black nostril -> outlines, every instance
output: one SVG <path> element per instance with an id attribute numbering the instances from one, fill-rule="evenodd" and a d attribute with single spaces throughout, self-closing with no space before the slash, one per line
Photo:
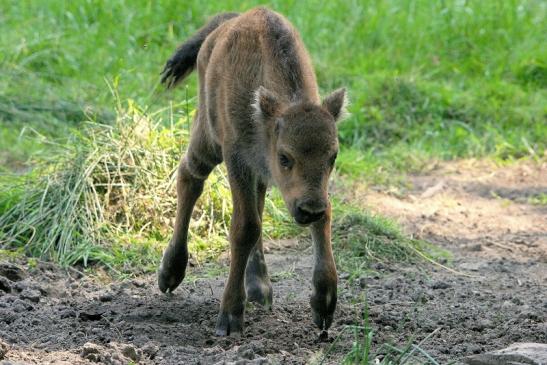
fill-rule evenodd
<path id="1" fill-rule="evenodd" d="M 314 210 L 316 211 L 309 210 L 302 206 L 298 206 L 297 209 L 299 215 L 307 221 L 312 222 L 319 220 L 324 215 L 325 211 L 326 210 Z"/>
<path id="2" fill-rule="evenodd" d="M 321 211 L 318 211 L 314 213 L 312 213 L 312 215 L 316 220 L 321 218 L 325 214 L 325 210 Z"/>

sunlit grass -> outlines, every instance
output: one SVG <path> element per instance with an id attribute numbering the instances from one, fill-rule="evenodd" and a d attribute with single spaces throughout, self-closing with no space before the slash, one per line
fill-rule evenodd
<path id="1" fill-rule="evenodd" d="M 57 261 L 64 265 L 79 263 L 97 262 L 122 271 L 134 270 L 150 271 L 156 268 L 162 249 L 171 237 L 176 208 L 175 177 L 178 164 L 188 143 L 188 130 L 184 126 L 184 117 L 166 125 L 155 114 L 147 114 L 133 102 L 129 101 L 119 112 L 114 125 L 87 123 L 79 130 L 74 130 L 70 141 L 52 155 L 38 160 L 32 175 L 17 178 L 4 178 L 1 185 L 0 246 L 4 248 L 23 248 L 29 255 Z M 231 196 L 224 168 L 219 167 L 212 174 L 196 207 L 190 229 L 190 251 L 196 262 L 213 259 L 226 248 L 229 223 L 232 212 Z M 290 220 L 286 211 L 280 209 L 279 196 L 273 193 L 267 200 L 264 224 L 266 237 L 279 238 L 293 235 L 298 231 L 289 226 Z"/>

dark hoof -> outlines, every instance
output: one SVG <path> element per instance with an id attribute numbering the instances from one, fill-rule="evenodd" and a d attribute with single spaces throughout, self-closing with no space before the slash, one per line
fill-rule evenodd
<path id="1" fill-rule="evenodd" d="M 312 309 L 312 315 L 314 323 L 315 323 L 320 330 L 325 331 L 329 329 L 332 323 L 333 319 L 333 313 L 327 314 L 329 313 L 320 313 Z"/>
<path id="2" fill-rule="evenodd" d="M 185 276 L 185 271 L 187 263 L 187 255 L 177 255 L 173 254 L 171 245 L 169 246 L 164 253 L 158 273 L 158 283 L 159 287 L 162 292 L 171 292 L 177 288 L 183 280 Z"/>
<path id="3" fill-rule="evenodd" d="M 185 275 L 185 271 L 179 272 L 166 270 L 161 266 L 158 273 L 158 284 L 161 291 L 165 293 L 168 292 L 173 292 L 180 284 L 183 280 Z"/>
<path id="4" fill-rule="evenodd" d="M 333 322 L 333 318 L 337 300 L 336 294 L 331 294 L 333 295 L 312 296 L 310 302 L 312 309 L 312 317 L 314 322 L 320 330 L 328 330 Z"/>
<path id="5" fill-rule="evenodd" d="M 273 292 L 271 282 L 270 284 L 269 279 L 267 283 L 258 280 L 252 283 L 247 283 L 246 288 L 247 301 L 250 302 L 256 303 L 264 307 L 265 309 L 270 310 L 272 309 L 273 299 Z"/>
<path id="6" fill-rule="evenodd" d="M 216 336 L 227 336 L 239 338 L 243 334 L 244 319 L 243 315 L 234 315 L 223 312 L 221 312 L 218 317 L 215 333 Z"/>

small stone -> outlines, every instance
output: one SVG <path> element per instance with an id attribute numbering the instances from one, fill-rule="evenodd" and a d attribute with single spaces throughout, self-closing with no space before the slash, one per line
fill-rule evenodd
<path id="1" fill-rule="evenodd" d="M 7 293 L 11 293 L 12 289 L 11 281 L 8 279 L 4 277 L 0 276 L 0 291 L 6 292 Z"/>
<path id="2" fill-rule="evenodd" d="M 146 283 L 145 281 L 137 279 L 134 279 L 132 282 L 132 284 L 136 287 L 140 288 L 145 287 Z"/>
<path id="3" fill-rule="evenodd" d="M 488 365 L 511 364 L 518 364 L 541 365 L 547 363 L 547 344 L 531 343 L 518 343 L 512 345 L 507 348 L 500 350 L 477 355 L 469 356 L 463 359 L 463 363 L 471 365 Z"/>
<path id="4" fill-rule="evenodd" d="M 252 360 L 255 356 L 254 352 L 252 348 L 248 346 L 243 345 L 239 347 L 238 351 L 237 351 L 239 356 L 245 359 Z"/>
<path id="5" fill-rule="evenodd" d="M 451 287 L 452 286 L 448 283 L 443 281 L 436 281 L 431 285 L 431 289 L 437 290 L 440 289 L 446 289 Z"/>
<path id="6" fill-rule="evenodd" d="M 396 278 L 389 278 L 384 282 L 383 287 L 386 289 L 394 289 L 396 288 L 398 283 L 398 279 Z"/>
<path id="7" fill-rule="evenodd" d="M 147 355 L 150 359 L 153 359 L 158 352 L 159 350 L 159 346 L 151 342 L 147 342 L 142 348 L 142 352 Z"/>
<path id="8" fill-rule="evenodd" d="M 476 244 L 471 246 L 470 245 L 469 250 L 473 252 L 477 252 L 482 251 L 482 245 L 480 244 Z"/>
<path id="9" fill-rule="evenodd" d="M 122 350 L 122 354 L 128 358 L 136 362 L 138 362 L 139 361 L 141 356 L 140 356 L 139 352 L 133 345 L 129 344 L 127 345 L 125 345 Z"/>
<path id="10" fill-rule="evenodd" d="M 94 321 L 99 320 L 103 317 L 104 311 L 93 309 L 87 309 L 89 310 L 81 311 L 79 314 L 79 319 L 83 321 Z"/>
<path id="11" fill-rule="evenodd" d="M 88 342 L 83 345 L 81 353 L 81 357 L 82 357 L 89 360 L 94 362 L 98 362 L 100 360 L 100 356 L 101 349 L 99 345 L 89 342 Z"/>
<path id="12" fill-rule="evenodd" d="M 491 321 L 487 319 L 483 319 L 476 322 L 471 326 L 471 328 L 472 330 L 480 332 L 488 328 L 491 328 L 493 324 L 492 321 Z"/>
<path id="13" fill-rule="evenodd" d="M 518 318 L 522 320 L 528 319 L 536 322 L 540 322 L 543 320 L 543 316 L 539 313 L 535 311 L 528 309 L 527 310 L 523 310 L 519 315 Z"/>
<path id="14" fill-rule="evenodd" d="M 350 274 L 346 272 L 343 272 L 339 274 L 340 281 L 341 280 L 345 280 L 349 279 L 350 275 Z"/>
<path id="15" fill-rule="evenodd" d="M 20 293 L 20 297 L 23 299 L 25 299 L 35 303 L 38 303 L 40 299 L 41 295 L 40 291 L 31 289 L 25 289 Z"/>
<path id="16" fill-rule="evenodd" d="M 102 302 L 108 302 L 113 300 L 113 296 L 112 293 L 108 292 L 106 293 L 104 293 L 99 296 L 99 300 Z"/>
<path id="17" fill-rule="evenodd" d="M 385 269 L 387 267 L 384 264 L 380 263 L 376 263 L 372 265 L 372 267 L 375 271 L 376 270 L 380 271 Z"/>
<path id="18" fill-rule="evenodd" d="M 8 352 L 9 351 L 9 347 L 8 344 L 7 344 L 0 339 L 0 360 L 3 360 Z"/>
<path id="19" fill-rule="evenodd" d="M 469 353 L 476 354 L 480 353 L 482 351 L 482 347 L 476 344 L 469 344 L 467 348 L 467 350 Z"/>
<path id="20" fill-rule="evenodd" d="M 76 317 L 77 315 L 76 311 L 70 308 L 66 308 L 60 312 L 60 317 L 61 319 L 72 318 Z"/>

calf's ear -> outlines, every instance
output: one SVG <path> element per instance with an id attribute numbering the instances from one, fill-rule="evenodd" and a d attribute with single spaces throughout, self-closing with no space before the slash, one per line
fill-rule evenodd
<path id="1" fill-rule="evenodd" d="M 254 100 L 252 104 L 253 110 L 253 115 L 255 120 L 262 121 L 266 121 L 278 115 L 281 105 L 278 97 L 274 93 L 267 89 L 261 86 L 255 91 Z"/>
<path id="2" fill-rule="evenodd" d="M 322 105 L 333 117 L 337 121 L 343 119 L 347 114 L 347 110 L 346 110 L 348 102 L 345 88 L 341 88 L 336 90 L 323 99 Z"/>

